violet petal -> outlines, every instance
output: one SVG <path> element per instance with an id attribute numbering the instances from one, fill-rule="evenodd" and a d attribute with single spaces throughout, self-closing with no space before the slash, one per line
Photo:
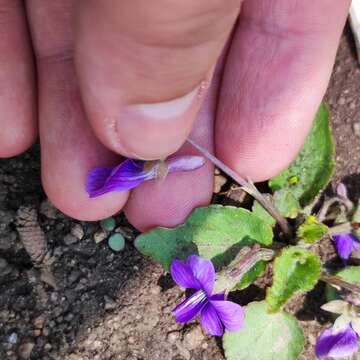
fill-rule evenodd
<path id="1" fill-rule="evenodd" d="M 195 278 L 198 280 L 201 285 L 202 289 L 206 292 L 208 296 L 210 296 L 215 282 L 215 271 L 213 263 L 209 259 L 204 259 L 196 255 L 192 255 L 188 257 L 187 262 L 193 273 Z"/>
<path id="2" fill-rule="evenodd" d="M 168 169 L 170 173 L 175 172 L 185 171 L 189 171 L 197 169 L 203 166 L 204 165 L 206 161 L 204 157 L 200 156 L 175 156 L 177 157 L 170 158 L 166 160 L 166 163 L 168 167 Z"/>
<path id="3" fill-rule="evenodd" d="M 193 273 L 192 270 L 188 264 L 183 262 L 183 261 L 177 259 L 173 261 L 172 262 L 170 268 L 170 272 L 173 279 L 176 283 L 179 286 L 185 288 L 189 288 L 198 290 L 202 288 L 200 282 L 195 278 Z"/>
<path id="4" fill-rule="evenodd" d="M 201 312 L 200 318 L 201 324 L 205 331 L 210 334 L 214 336 L 222 336 L 224 331 L 223 326 L 217 313 L 214 307 L 209 303 L 204 306 L 204 307 Z"/>
<path id="5" fill-rule="evenodd" d="M 209 302 L 216 311 L 221 321 L 227 330 L 233 332 L 240 330 L 243 325 L 244 319 L 244 312 L 243 308 L 239 305 L 233 302 L 229 301 L 209 300 Z"/>
<path id="6" fill-rule="evenodd" d="M 176 306 L 172 311 L 175 315 L 176 321 L 180 323 L 184 323 L 192 320 L 199 313 L 202 308 L 206 305 L 207 301 L 206 293 L 203 290 L 199 290 L 192 295 Z"/>
<path id="7" fill-rule="evenodd" d="M 340 257 L 344 260 L 348 260 L 350 256 L 352 251 L 354 238 L 352 234 L 348 233 L 349 234 L 341 234 L 333 236 L 334 242 L 335 240 L 336 249 Z"/>
<path id="8" fill-rule="evenodd" d="M 219 294 L 215 294 L 208 298 L 210 300 L 217 300 L 221 301 L 225 300 L 225 294 L 223 293 L 217 293 Z"/>
<path id="9" fill-rule="evenodd" d="M 344 357 L 350 356 L 358 350 L 358 341 L 359 337 L 355 331 L 354 331 L 349 323 L 346 328 L 338 332 L 333 332 L 333 328 L 326 329 L 319 337 L 317 340 L 315 351 L 316 351 L 316 356 L 320 359 L 326 357 L 331 357 L 335 358 Z"/>
<path id="10" fill-rule="evenodd" d="M 90 171 L 87 176 L 86 188 L 90 197 L 95 197 L 113 191 L 125 191 L 136 187 L 146 180 L 153 179 L 155 176 L 155 171 L 144 171 L 144 162 L 127 159 L 109 172 L 109 168 L 96 168 Z"/>
<path id="11" fill-rule="evenodd" d="M 101 168 L 95 168 L 90 171 L 87 175 L 86 184 L 86 190 L 88 194 L 92 197 L 92 194 L 96 193 L 100 188 L 102 188 L 107 179 L 110 175 L 113 169 L 114 168 L 99 167 Z"/>

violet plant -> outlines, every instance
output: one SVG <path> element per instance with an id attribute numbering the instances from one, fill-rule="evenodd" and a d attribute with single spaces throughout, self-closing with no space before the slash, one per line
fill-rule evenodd
<path id="1" fill-rule="evenodd" d="M 290 360 L 299 358 L 304 348 L 305 340 L 301 325 L 294 315 L 285 309 L 288 302 L 296 296 L 313 290 L 319 281 L 326 282 L 326 296 L 331 293 L 333 297 L 324 306 L 324 310 L 335 312 L 338 316 L 334 323 L 326 326 L 319 334 L 314 354 L 317 358 L 349 356 L 359 351 L 360 266 L 354 266 L 359 249 L 360 206 L 349 199 L 345 185 L 341 183 L 332 195 L 323 192 L 332 177 L 334 169 L 334 147 L 326 108 L 322 105 L 317 114 L 310 132 L 298 156 L 288 168 L 268 182 L 269 193 L 261 193 L 252 182 L 242 177 L 190 139 L 187 140 L 199 151 L 199 157 L 174 157 L 168 160 L 148 163 L 128 159 L 117 167 L 113 168 L 96 169 L 89 173 L 87 187 L 90 196 L 98 196 L 107 192 L 128 190 L 152 179 L 163 179 L 168 173 L 176 171 L 188 171 L 202 166 L 207 158 L 237 183 L 246 192 L 254 198 L 251 208 L 215 205 L 194 209 L 185 223 L 174 228 L 156 228 L 137 237 L 135 245 L 140 252 L 158 262 L 170 272 L 176 285 L 194 291 L 173 309 L 174 319 L 180 323 L 196 321 L 198 315 L 205 332 L 217 336 L 223 336 L 224 352 L 227 360 L 274 360 Z M 242 290 L 261 279 L 270 263 L 272 268 L 272 284 L 268 287 L 264 298 L 247 304 L 228 301 L 227 297 L 230 292 L 236 291 L 237 299 L 241 299 Z M 329 268 L 317 250 L 319 242 L 325 241 L 330 237 L 338 255 L 337 267 L 346 269 L 336 272 Z M 333 305 L 342 303 L 342 307 L 334 310 Z"/>

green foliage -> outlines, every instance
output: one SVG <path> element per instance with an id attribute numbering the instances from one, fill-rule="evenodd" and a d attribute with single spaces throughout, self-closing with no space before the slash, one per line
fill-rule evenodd
<path id="1" fill-rule="evenodd" d="M 202 257 L 211 259 L 218 268 L 227 264 L 233 259 L 241 247 L 250 245 L 257 243 L 264 245 L 271 245 L 273 236 L 271 227 L 265 222 L 247 210 L 229 206 L 212 205 L 207 207 L 195 209 L 186 222 L 186 223 L 175 228 L 156 228 L 137 237 L 135 244 L 136 248 L 143 254 L 149 256 L 158 262 L 162 264 L 165 269 L 168 269 L 171 262 L 174 258 L 186 259 L 187 256 L 195 253 Z"/>
<path id="2" fill-rule="evenodd" d="M 276 225 L 276 221 L 268 212 L 268 211 L 263 208 L 263 207 L 259 202 L 255 200 L 252 207 L 252 212 L 257 216 L 263 220 L 272 227 L 273 227 Z M 272 196 L 269 194 L 262 194 L 270 201 L 272 201 Z"/>
<path id="3" fill-rule="evenodd" d="M 114 234 L 109 237 L 108 242 L 109 245 L 112 250 L 117 252 L 122 251 L 125 247 L 125 241 L 124 237 L 120 234 L 116 233 L 118 234 Z"/>
<path id="4" fill-rule="evenodd" d="M 360 266 L 349 266 L 335 274 L 347 282 L 354 284 L 360 284 Z M 337 291 L 333 286 L 327 284 L 326 289 L 326 297 L 329 301 L 337 299 L 339 297 Z"/>
<path id="5" fill-rule="evenodd" d="M 266 262 L 264 261 L 260 261 L 255 265 L 242 277 L 241 281 L 237 284 L 235 288 L 239 290 L 240 290 L 244 289 L 250 285 L 265 272 L 266 266 Z"/>
<path id="6" fill-rule="evenodd" d="M 329 124 L 329 114 L 323 104 L 318 111 L 310 132 L 299 154 L 290 166 L 279 175 L 273 178 L 269 181 L 269 185 L 275 193 L 275 203 L 284 216 L 294 218 L 300 209 L 313 201 L 318 194 L 328 183 L 333 173 L 335 163 L 333 159 L 334 149 L 333 141 Z"/>
<path id="7" fill-rule="evenodd" d="M 280 311 L 276 313 L 268 313 L 266 302 L 253 302 L 245 307 L 245 319 L 244 326 L 239 332 L 226 332 L 223 338 L 223 344 L 225 355 L 227 360 L 293 360 L 298 358 L 302 351 L 304 346 L 304 337 L 303 332 L 296 318 L 284 311 Z"/>
<path id="8" fill-rule="evenodd" d="M 313 216 L 309 216 L 304 223 L 300 225 L 297 231 L 297 236 L 298 240 L 307 244 L 312 244 L 319 240 L 320 240 L 326 235 L 328 231 L 328 227 L 325 225 L 316 221 L 317 220 Z"/>
<path id="9" fill-rule="evenodd" d="M 274 265 L 274 273 L 273 284 L 268 290 L 266 300 L 270 307 L 271 311 L 276 311 L 282 306 L 295 294 L 300 291 L 311 291 L 320 277 L 321 269 L 320 259 L 316 255 L 311 252 L 298 247 L 292 247 L 284 250 L 282 252 L 275 260 Z"/>
<path id="10" fill-rule="evenodd" d="M 296 218 L 298 212 L 301 207 L 298 200 L 295 196 L 294 194 L 289 191 L 285 191 L 281 190 L 274 193 L 274 202 L 276 207 L 284 217 L 291 218 Z"/>

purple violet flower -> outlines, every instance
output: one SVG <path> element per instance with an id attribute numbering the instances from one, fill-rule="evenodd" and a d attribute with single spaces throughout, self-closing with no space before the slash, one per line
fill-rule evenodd
<path id="1" fill-rule="evenodd" d="M 147 161 L 127 159 L 115 167 L 101 167 L 92 169 L 87 175 L 86 184 L 86 190 L 91 198 L 99 196 L 112 191 L 126 191 L 134 188 L 146 181 L 159 178 L 164 178 L 168 173 L 194 170 L 204 165 L 205 159 L 200 156 L 179 156 L 170 158 L 165 161 Z"/>
<path id="2" fill-rule="evenodd" d="M 244 319 L 244 312 L 241 306 L 230 301 L 225 301 L 225 295 L 221 293 L 212 295 L 212 291 L 215 283 L 215 270 L 211 261 L 206 259 L 201 258 L 195 255 L 190 255 L 186 262 L 178 260 L 173 261 L 170 268 L 172 278 L 180 287 L 193 289 L 196 290 L 192 295 L 179 304 L 172 310 L 175 315 L 177 322 L 184 323 L 191 321 L 199 314 L 201 323 L 206 332 L 217 337 L 223 335 L 224 327 L 229 331 L 238 331 L 242 327 Z"/>
<path id="3" fill-rule="evenodd" d="M 323 333 L 318 337 L 315 350 L 317 358 L 321 359 L 326 357 L 341 358 L 345 357 L 350 356 L 356 352 L 359 347 L 358 342 L 359 338 L 359 334 L 352 328 L 351 323 L 347 323 L 342 329 L 336 330 L 334 326 L 323 331 Z"/>
<path id="4" fill-rule="evenodd" d="M 342 260 L 347 261 L 349 258 L 353 250 L 357 250 L 360 251 L 360 243 L 356 237 L 352 234 L 350 233 L 346 233 L 344 234 L 334 235 L 333 238 L 337 252 Z"/>

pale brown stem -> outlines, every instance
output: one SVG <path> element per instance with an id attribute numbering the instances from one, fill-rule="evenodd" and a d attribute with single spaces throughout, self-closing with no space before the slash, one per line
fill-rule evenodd
<path id="1" fill-rule="evenodd" d="M 255 198 L 274 219 L 276 220 L 284 234 L 288 238 L 292 238 L 292 232 L 290 226 L 288 222 L 279 212 L 270 201 L 259 192 L 255 186 L 251 181 L 247 181 L 225 164 L 218 159 L 204 148 L 199 145 L 192 140 L 191 139 L 187 139 L 188 142 L 217 167 L 220 169 L 240 185 L 242 186 L 242 189 Z"/>

